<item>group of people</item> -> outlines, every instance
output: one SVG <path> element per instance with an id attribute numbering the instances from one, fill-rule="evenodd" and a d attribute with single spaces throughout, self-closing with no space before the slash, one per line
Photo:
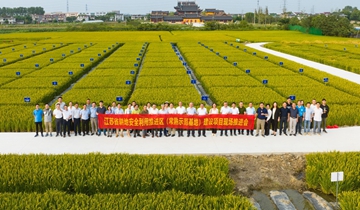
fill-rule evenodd
<path id="1" fill-rule="evenodd" d="M 124 137 L 124 129 L 100 129 L 98 126 L 98 114 L 149 114 L 153 115 L 170 114 L 203 115 L 219 114 L 228 115 L 254 115 L 256 119 L 256 136 L 277 135 L 279 124 L 279 135 L 288 135 L 292 136 L 301 135 L 303 130 L 304 135 L 311 135 L 311 127 L 314 134 L 321 135 L 321 130 L 326 133 L 326 120 L 330 111 L 325 99 L 322 99 L 321 104 L 314 99 L 306 104 L 301 100 L 294 102 L 289 98 L 283 102 L 281 108 L 275 101 L 271 106 L 268 104 L 260 103 L 259 108 L 255 109 L 251 102 L 246 109 L 242 101 L 238 105 L 234 102 L 229 106 L 228 102 L 224 102 L 222 107 L 219 110 L 214 102 L 209 110 L 202 103 L 197 110 L 191 102 L 186 109 L 180 101 L 176 109 L 173 103 L 166 102 L 160 105 L 159 110 L 156 105 L 149 102 L 140 109 L 139 105 L 134 101 L 127 105 L 126 109 L 123 109 L 120 103 L 112 102 L 112 105 L 105 107 L 102 100 L 97 106 L 96 102 L 91 103 L 89 98 L 80 108 L 78 103 L 69 102 L 67 106 L 60 96 L 53 112 L 47 103 L 42 111 L 37 103 L 33 114 L 36 126 L 36 133 L 35 137 L 39 136 L 39 130 L 43 136 L 43 122 L 44 120 L 46 136 L 52 136 L 52 127 L 53 117 L 55 118 L 56 128 L 56 136 L 69 137 L 72 129 L 75 136 L 97 135 L 101 137 L 101 133 L 108 137 L 112 137 L 113 133 L 117 137 Z M 174 137 L 177 131 L 179 137 L 184 137 L 184 129 L 171 129 L 164 128 L 147 130 L 127 129 L 125 135 L 135 137 L 162 137 L 163 135 L 167 137 Z M 230 136 L 245 135 L 244 129 L 232 129 L 228 130 L 220 130 L 220 136 L 227 136 L 230 132 Z M 206 137 L 206 130 L 201 129 L 197 131 L 198 137 L 202 136 Z M 187 130 L 187 137 L 191 136 L 195 137 L 195 130 Z M 246 130 L 246 135 L 254 135 L 254 129 Z M 217 129 L 212 129 L 212 136 L 217 136 Z"/>

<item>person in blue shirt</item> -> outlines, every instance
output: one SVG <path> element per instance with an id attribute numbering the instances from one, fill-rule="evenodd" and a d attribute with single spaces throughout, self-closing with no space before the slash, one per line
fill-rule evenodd
<path id="1" fill-rule="evenodd" d="M 265 136 L 265 121 L 267 117 L 268 113 L 267 109 L 264 107 L 264 103 L 262 102 L 261 101 L 260 106 L 257 110 L 256 115 L 257 119 L 256 126 L 256 136 L 259 136 L 259 130 L 261 126 L 261 134 L 264 138 Z"/>
<path id="2" fill-rule="evenodd" d="M 33 112 L 34 119 L 35 121 L 36 129 L 36 133 L 35 137 L 37 137 L 39 132 L 39 126 L 40 128 L 41 136 L 44 137 L 43 132 L 42 123 L 43 111 L 39 108 L 39 104 L 36 104 L 35 109 Z"/>
<path id="3" fill-rule="evenodd" d="M 298 104 L 296 108 L 297 108 L 299 116 L 298 119 L 297 123 L 296 128 L 295 134 L 299 133 L 301 135 L 303 134 L 301 133 L 303 120 L 304 119 L 305 107 L 302 105 L 301 100 L 296 103 Z"/>

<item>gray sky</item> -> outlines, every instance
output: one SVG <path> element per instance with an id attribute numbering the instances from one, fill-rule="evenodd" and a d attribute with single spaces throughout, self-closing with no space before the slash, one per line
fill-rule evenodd
<path id="1" fill-rule="evenodd" d="M 68 0 L 69 4 L 69 12 L 85 12 L 86 4 L 88 8 L 88 12 L 95 12 L 116 10 L 120 10 L 121 13 L 142 14 L 148 13 L 153 10 L 159 10 L 174 11 L 173 7 L 177 4 L 177 0 L 127 0 Z M 313 9 L 315 13 L 324 12 L 329 11 L 329 12 L 341 9 L 348 5 L 360 8 L 360 0 L 286 0 L 287 11 L 297 11 L 299 10 L 311 13 Z M 201 9 L 210 8 L 222 9 L 229 13 L 238 13 L 254 11 L 257 6 L 257 0 L 220 0 L 196 0 Z M 46 12 L 52 12 L 59 11 L 66 12 L 67 8 L 67 0 L 7 0 L 2 0 L 1 7 L 21 7 L 40 6 L 44 8 Z M 274 12 L 278 13 L 281 12 L 284 5 L 284 0 L 259 0 L 259 5 L 264 8 L 268 6 L 270 12 Z"/>

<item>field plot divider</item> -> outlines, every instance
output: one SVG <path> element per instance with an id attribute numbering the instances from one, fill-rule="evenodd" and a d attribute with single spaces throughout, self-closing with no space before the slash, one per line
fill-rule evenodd
<path id="1" fill-rule="evenodd" d="M 57 96 L 56 95 L 50 103 L 49 101 L 49 106 L 52 106 L 53 103 L 56 102 L 58 97 L 64 95 L 64 94 L 72 89 L 75 83 L 86 77 L 88 74 L 94 70 L 102 63 L 112 54 L 120 48 L 124 44 L 118 44 L 117 46 L 107 53 L 98 61 L 97 62 L 91 69 L 83 74 L 80 78 L 70 85 L 70 86 Z"/>
<path id="2" fill-rule="evenodd" d="M 131 90 L 130 95 L 132 95 L 136 88 L 138 78 L 142 69 L 144 61 L 145 61 L 146 57 L 147 50 L 149 45 L 151 44 L 149 43 L 147 43 L 145 48 L 144 51 L 142 58 L 141 56 L 141 61 L 139 67 L 138 66 L 138 71 L 135 71 L 136 73 L 134 84 Z M 132 97 L 129 97 L 129 101 L 130 99 Z M 130 101 L 127 102 L 130 103 Z"/>
<path id="3" fill-rule="evenodd" d="M 189 65 L 185 65 L 184 68 L 191 71 L 191 75 L 190 73 L 189 76 L 191 80 L 196 80 L 196 84 L 194 84 L 194 86 L 201 95 L 202 96 L 208 96 L 210 95 L 207 93 L 206 92 L 201 83 L 196 77 L 193 70 L 191 69 Z M 176 44 L 174 44 L 175 49 L 179 52 L 179 56 L 177 57 L 182 57 L 184 62 L 188 63 L 185 58 L 182 54 L 180 50 L 178 48 Z M 213 102 L 210 98 L 209 96 L 206 102 L 209 106 L 212 106 Z"/>
<path id="4" fill-rule="evenodd" d="M 60 61 L 61 60 L 59 60 L 44 66 L 42 66 L 27 73 L 22 74 L 21 76 L 17 77 L 12 80 L 9 80 L 9 81 L 2 84 L 0 86 L 1 87 L 5 85 L 18 79 L 20 79 L 27 75 L 28 75 L 43 68 Z M 65 45 L 55 48 L 54 48 L 50 50 L 41 52 L 34 55 L 29 56 L 22 59 L 22 61 L 35 57 L 54 50 L 57 50 L 63 47 L 69 46 L 69 44 L 65 44 Z M 17 60 L 10 62 L 5 65 L 1 66 L 0 65 L 0 70 L 3 67 L 7 66 L 7 65 L 15 63 L 19 61 L 20 60 Z"/>
<path id="5" fill-rule="evenodd" d="M 23 58 L 18 58 L 18 59 L 13 61 L 7 62 L 4 64 L 0 66 L 0 68 L 4 67 L 11 64 L 15 63 L 21 60 L 22 61 L 27 60 L 27 59 L 35 57 L 43 54 L 46 53 L 56 50 L 57 50 L 70 45 L 69 42 L 68 44 L 64 44 L 64 45 L 49 49 L 50 50 L 43 51 L 37 52 L 39 53 L 32 54 Z M 28 73 L 29 74 L 32 72 Z"/>

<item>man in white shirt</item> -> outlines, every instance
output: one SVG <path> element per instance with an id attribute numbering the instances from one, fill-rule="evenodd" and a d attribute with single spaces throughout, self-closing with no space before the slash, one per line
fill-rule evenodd
<path id="1" fill-rule="evenodd" d="M 231 114 L 231 108 L 227 105 L 229 104 L 225 101 L 223 106 L 221 107 L 220 112 L 221 114 L 226 115 Z M 223 133 L 224 129 L 221 129 L 220 137 L 221 136 L 223 136 Z M 229 131 L 225 129 L 225 136 L 228 136 L 227 131 Z"/>
<path id="2" fill-rule="evenodd" d="M 199 108 L 197 110 L 198 115 L 200 116 L 204 116 L 208 114 L 207 109 L 205 108 L 203 103 L 201 103 Z M 199 129 L 198 132 L 198 137 L 202 136 L 201 135 L 201 132 L 203 136 L 206 137 L 206 133 L 205 135 L 206 130 L 204 129 Z"/>
<path id="3" fill-rule="evenodd" d="M 168 110 L 168 114 L 177 114 L 177 111 L 174 107 L 173 103 L 170 103 Z M 176 129 L 174 128 L 170 128 L 170 132 L 169 130 L 171 137 L 174 137 L 176 132 Z"/>
<path id="4" fill-rule="evenodd" d="M 157 115 L 159 114 L 159 110 L 157 109 L 157 105 L 154 103 L 150 109 L 151 110 L 148 110 L 150 115 Z M 151 130 L 152 137 L 153 139 L 155 134 L 157 138 L 158 136 L 158 129 L 151 129 Z"/>
<path id="5" fill-rule="evenodd" d="M 65 102 L 62 101 L 62 97 L 60 97 L 62 96 L 58 97 L 58 102 L 56 103 L 60 105 L 60 109 L 63 110 L 65 105 Z"/>
<path id="6" fill-rule="evenodd" d="M 252 103 L 249 103 L 249 107 L 246 108 L 246 115 L 255 115 L 255 108 L 254 108 Z M 247 135 L 249 135 L 249 131 L 253 137 L 254 134 L 253 133 L 254 129 L 252 128 L 251 130 L 247 130 Z"/>
<path id="7" fill-rule="evenodd" d="M 163 115 L 168 114 L 168 110 L 166 109 L 165 104 L 161 104 L 161 108 L 158 112 L 159 115 Z M 168 137 L 167 129 L 166 128 L 162 128 L 161 130 L 160 128 L 160 132 L 159 136 L 162 137 L 162 132 L 164 132 L 164 136 Z"/>
<path id="8" fill-rule="evenodd" d="M 314 112 L 316 108 L 316 102 L 317 104 L 316 99 L 313 99 L 311 104 L 310 107 L 313 111 Z M 314 128 L 314 118 L 313 116 L 311 122 L 310 127 L 311 129 Z"/>
<path id="9" fill-rule="evenodd" d="M 176 108 L 177 114 L 184 115 L 182 114 L 186 114 L 186 108 L 183 106 L 181 100 L 179 103 L 179 106 Z M 178 129 L 178 136 L 180 137 L 184 137 L 183 133 L 183 129 Z"/>
<path id="10" fill-rule="evenodd" d="M 321 124 L 323 111 L 320 107 L 320 103 L 318 103 L 320 102 L 316 103 L 316 108 L 314 110 L 314 129 L 313 131 L 315 135 L 316 133 L 316 129 L 319 136 L 320 135 L 321 129 Z"/>
<path id="11" fill-rule="evenodd" d="M 234 115 L 239 115 L 239 110 L 236 106 L 236 104 L 237 103 L 233 102 L 230 111 L 231 109 L 231 114 Z M 230 132 L 231 137 L 233 134 L 233 132 L 235 136 L 237 136 L 236 131 L 236 129 L 231 129 Z"/>
<path id="12" fill-rule="evenodd" d="M 191 103 L 190 101 L 189 106 L 186 110 L 187 115 L 195 115 L 197 114 L 196 109 L 193 105 L 192 101 Z M 189 128 L 187 131 L 187 137 L 191 136 L 190 135 L 190 131 L 192 135 L 194 138 L 195 136 L 195 130 L 193 129 L 190 130 Z"/>
<path id="13" fill-rule="evenodd" d="M 73 105 L 74 104 L 70 101 L 68 105 L 68 109 L 70 112 L 73 117 L 73 112 L 75 108 Z M 70 124 L 70 131 L 74 131 L 74 124 L 73 119 L 69 122 Z"/>
<path id="14" fill-rule="evenodd" d="M 75 106 L 73 107 L 72 114 L 72 121 L 74 124 L 74 131 L 76 137 L 78 133 L 81 137 L 80 121 L 80 115 L 81 109 L 79 107 L 78 103 L 75 103 Z"/>
<path id="15" fill-rule="evenodd" d="M 62 137 L 62 127 L 63 121 L 62 123 L 63 116 L 62 111 L 60 107 L 60 104 L 58 103 L 57 102 L 55 110 L 53 112 L 53 116 L 55 117 L 56 129 L 56 137 L 60 136 L 59 135 L 59 133 Z"/>
<path id="16" fill-rule="evenodd" d="M 62 112 L 63 114 L 63 136 L 65 139 L 66 135 L 66 130 L 68 131 L 68 135 L 70 138 L 70 123 L 72 119 L 72 115 L 71 112 L 65 104 L 64 109 Z"/>

